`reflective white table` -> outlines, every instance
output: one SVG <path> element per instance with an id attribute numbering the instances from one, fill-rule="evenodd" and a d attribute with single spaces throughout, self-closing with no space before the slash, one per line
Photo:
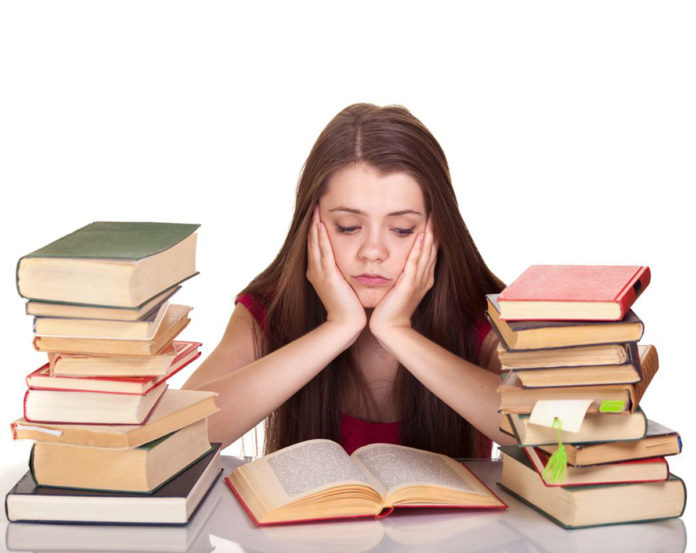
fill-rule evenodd
<path id="1" fill-rule="evenodd" d="M 607 551 L 613 553 L 680 553 L 686 550 L 686 528 L 681 519 L 649 523 L 612 526 L 578 530 L 564 530 L 506 493 L 496 485 L 501 469 L 500 461 L 474 460 L 466 464 L 509 505 L 509 510 L 500 512 L 484 512 L 453 510 L 428 510 L 396 512 L 383 519 L 316 523 L 259 528 L 255 526 L 222 480 L 218 481 L 187 527 L 76 525 L 10 523 L 3 517 L 5 549 L 11 551 L 127 551 L 208 553 L 213 552 L 389 552 L 394 551 L 510 553 L 534 552 L 593 553 Z M 20 467 L 14 467 L 0 478 L 6 492 L 23 471 Z M 233 457 L 222 457 L 226 475 L 244 460 Z"/>

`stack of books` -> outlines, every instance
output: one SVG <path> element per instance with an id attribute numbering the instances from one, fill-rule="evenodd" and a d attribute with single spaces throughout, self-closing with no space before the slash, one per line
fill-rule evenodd
<path id="1" fill-rule="evenodd" d="M 502 446 L 503 466 L 500 486 L 562 526 L 572 528 L 679 517 L 685 508 L 686 492 L 684 481 L 670 473 L 665 456 L 681 453 L 680 434 L 647 418 L 639 403 L 659 366 L 655 346 L 638 344 L 644 329 L 643 322 L 630 308 L 651 280 L 649 267 L 623 266 L 533 265 L 501 293 L 487 296 L 487 315 L 500 339 L 499 354 L 504 377 L 499 388 L 502 431 L 516 438 L 517 446 Z"/>
<path id="2" fill-rule="evenodd" d="M 167 380 L 200 356 L 200 343 L 174 340 L 188 324 L 190 307 L 169 302 L 183 281 L 197 274 L 195 267 L 196 225 L 157 223 L 94 222 L 18 260 L 17 285 L 20 295 L 28 299 L 26 312 L 34 317 L 34 348 L 48 354 L 48 362 L 26 376 L 28 388 L 24 398 L 24 416 L 11 424 L 14 439 L 34 439 L 27 473 L 5 497 L 9 520 L 76 522 L 159 523 L 185 524 L 220 472 L 219 446 L 208 441 L 207 417 L 216 411 L 214 393 L 169 389 Z"/>

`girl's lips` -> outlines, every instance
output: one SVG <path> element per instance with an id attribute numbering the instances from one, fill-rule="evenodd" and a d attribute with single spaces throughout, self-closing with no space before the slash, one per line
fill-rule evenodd
<path id="1" fill-rule="evenodd" d="M 391 279 L 387 278 L 377 275 L 359 275 L 354 277 L 357 281 L 363 285 L 373 287 L 383 286 L 391 284 Z"/>

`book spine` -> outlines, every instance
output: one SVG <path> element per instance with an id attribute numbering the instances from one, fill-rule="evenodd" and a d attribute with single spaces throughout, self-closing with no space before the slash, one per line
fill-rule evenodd
<path id="1" fill-rule="evenodd" d="M 616 300 L 620 306 L 620 315 L 619 319 L 623 319 L 627 312 L 636 300 L 642 293 L 649 284 L 651 279 L 650 267 L 646 266 L 638 270 L 636 274 L 617 295 Z"/>

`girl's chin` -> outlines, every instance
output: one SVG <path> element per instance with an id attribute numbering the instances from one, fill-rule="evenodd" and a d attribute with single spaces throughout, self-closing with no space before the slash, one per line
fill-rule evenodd
<path id="1" fill-rule="evenodd" d="M 362 304 L 364 308 L 369 309 L 376 307 L 379 302 L 387 293 L 388 289 L 382 288 L 376 288 L 372 289 L 363 289 L 358 292 L 358 297 Z"/>

